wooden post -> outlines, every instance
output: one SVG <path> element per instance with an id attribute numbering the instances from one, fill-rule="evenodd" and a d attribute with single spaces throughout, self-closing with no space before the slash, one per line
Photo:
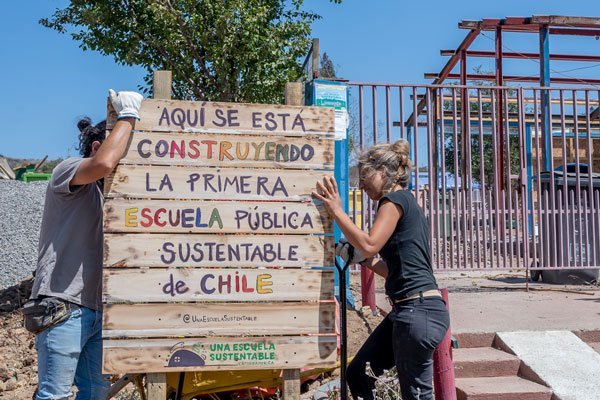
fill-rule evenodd
<path id="1" fill-rule="evenodd" d="M 172 71 L 154 71 L 153 76 L 153 94 L 154 99 L 171 99 L 172 93 Z"/>
<path id="2" fill-rule="evenodd" d="M 147 400 L 166 400 L 167 394 L 166 373 L 148 373 L 146 377 L 147 389 Z M 154 71 L 153 78 L 153 94 L 155 99 L 171 99 L 172 95 L 171 87 L 172 87 L 172 71 Z"/>
<path id="3" fill-rule="evenodd" d="M 147 400 L 166 400 L 167 395 L 166 373 L 149 373 L 146 375 L 147 393 Z"/>
<path id="4" fill-rule="evenodd" d="M 284 369 L 283 372 L 283 400 L 300 400 L 300 369 Z"/>
<path id="5" fill-rule="evenodd" d="M 285 89 L 285 101 L 286 105 L 292 105 L 299 106 L 304 105 L 303 90 L 303 82 L 287 82 Z"/>
<path id="6" fill-rule="evenodd" d="M 300 369 L 283 369 L 283 400 L 300 400 Z M 303 82 L 287 82 L 285 89 L 285 97 L 286 105 L 304 105 L 303 92 Z"/>

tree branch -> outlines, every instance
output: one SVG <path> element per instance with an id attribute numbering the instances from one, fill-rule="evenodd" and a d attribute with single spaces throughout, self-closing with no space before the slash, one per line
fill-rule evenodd
<path id="1" fill-rule="evenodd" d="M 170 0 L 165 0 L 167 7 L 176 18 L 182 34 L 188 45 L 193 57 L 196 61 L 204 74 L 211 82 L 213 84 L 218 87 L 217 81 L 211 74 L 206 65 L 206 62 L 203 57 L 198 54 L 195 46 L 192 41 L 187 29 L 180 14 L 171 3 Z M 203 49 L 204 56 L 206 53 L 206 49 Z"/>

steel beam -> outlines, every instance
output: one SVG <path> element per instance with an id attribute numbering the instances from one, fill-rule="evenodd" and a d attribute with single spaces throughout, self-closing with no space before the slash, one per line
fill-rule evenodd
<path id="1" fill-rule="evenodd" d="M 496 20 L 499 22 L 494 26 L 493 20 L 475 21 L 467 21 L 460 21 L 457 28 L 462 29 L 467 29 L 469 30 L 478 29 L 482 31 L 495 31 L 497 25 L 501 25 L 504 32 L 529 33 L 539 33 L 540 24 L 529 22 L 521 25 L 515 24 L 506 24 L 506 20 Z M 562 35 L 587 36 L 600 37 L 600 26 L 594 25 L 578 25 L 570 25 L 570 27 L 549 27 L 549 34 Z M 527 18 L 522 19 L 527 20 Z"/>
<path id="2" fill-rule="evenodd" d="M 544 152 L 544 164 L 547 171 L 551 169 L 552 147 L 551 111 L 550 110 L 550 93 L 546 90 L 541 90 L 541 112 L 542 132 Z M 540 74 L 539 83 L 541 87 L 549 87 L 551 83 L 550 74 L 549 41 L 549 27 L 545 25 L 540 28 L 539 35 L 540 69 Z"/>
<path id="3" fill-rule="evenodd" d="M 600 18 L 594 17 L 563 16 L 558 16 L 553 15 L 549 16 L 532 16 L 530 19 L 531 23 L 543 25 L 553 26 L 584 27 L 600 27 Z"/>
<path id="4" fill-rule="evenodd" d="M 582 85 L 600 85 L 600 79 L 578 78 L 567 78 L 551 77 L 549 82 L 557 84 Z M 504 75 L 502 80 L 505 82 L 539 82 L 539 76 L 526 76 Z M 496 75 L 488 74 L 467 74 L 467 81 L 496 81 Z M 435 79 L 439 77 L 439 73 L 424 73 L 424 79 Z M 446 75 L 446 79 L 460 80 L 460 74 L 454 73 Z"/>
<path id="5" fill-rule="evenodd" d="M 563 61 L 571 61 L 594 62 L 600 62 L 600 56 L 592 55 L 559 54 L 550 54 L 550 60 Z M 514 52 L 502 52 L 502 58 L 521 59 L 540 59 L 540 53 L 526 52 L 520 53 Z M 495 58 L 497 53 L 494 51 L 469 50 L 466 52 L 468 57 L 483 58 Z M 455 50 L 441 50 L 440 53 L 443 56 L 451 56 L 455 54 Z"/>
<path id="6" fill-rule="evenodd" d="M 496 177 L 500 190 L 504 190 L 504 159 L 503 155 L 505 150 L 504 143 L 504 106 L 503 91 L 499 90 L 497 97 L 497 123 L 496 125 L 498 138 L 497 159 L 499 164 L 496 173 Z M 503 74 L 502 27 L 497 25 L 495 35 L 495 61 L 496 73 L 495 75 L 496 85 L 501 86 L 503 85 Z"/>
<path id="7" fill-rule="evenodd" d="M 600 37 L 600 29 L 588 29 L 566 28 L 550 28 L 550 34 L 561 35 L 584 36 Z"/>
<path id="8" fill-rule="evenodd" d="M 480 29 L 475 29 L 470 31 L 460 44 L 456 51 L 456 54 L 449 59 L 446 64 L 442 69 L 438 75 L 437 73 L 432 84 L 441 84 L 445 80 L 447 75 L 451 73 L 452 69 L 456 66 L 460 58 L 460 52 L 463 50 L 467 50 L 480 33 Z M 418 104 L 416 108 L 418 116 L 422 112 L 425 106 L 425 102 L 423 98 Z M 411 114 L 406 121 L 408 124 L 415 117 Z"/>

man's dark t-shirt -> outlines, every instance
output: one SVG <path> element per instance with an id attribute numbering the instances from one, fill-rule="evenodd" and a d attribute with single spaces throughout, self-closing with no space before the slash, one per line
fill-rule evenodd
<path id="1" fill-rule="evenodd" d="M 438 288 L 432 269 L 429 241 L 429 232 L 428 223 L 422 211 L 411 192 L 407 190 L 401 190 L 387 194 L 379 200 L 379 206 L 388 201 L 398 205 L 402 208 L 403 214 L 398 222 L 392 235 L 383 247 L 379 253 L 388 266 L 388 275 L 385 285 L 386 293 L 391 299 L 400 300 L 406 298 L 416 293 Z"/>

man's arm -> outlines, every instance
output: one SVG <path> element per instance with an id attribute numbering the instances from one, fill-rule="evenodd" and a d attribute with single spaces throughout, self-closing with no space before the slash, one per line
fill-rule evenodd
<path id="1" fill-rule="evenodd" d="M 70 183 L 70 186 L 77 186 L 92 183 L 105 177 L 112 172 L 124 154 L 129 138 L 131 131 L 135 124 L 135 118 L 124 118 L 117 121 L 111 133 L 108 137 L 102 144 L 94 156 L 84 159 L 81 163 L 78 169 Z"/>
<path id="2" fill-rule="evenodd" d="M 118 115 L 118 120 L 109 136 L 92 156 L 83 160 L 69 185 L 76 186 L 92 183 L 100 179 L 105 177 L 112 172 L 124 154 L 132 129 L 134 128 L 136 119 L 139 119 L 139 112 L 143 98 L 143 96 L 135 92 L 120 92 L 118 93 L 111 89 L 109 92 L 109 97 L 114 109 Z"/>

